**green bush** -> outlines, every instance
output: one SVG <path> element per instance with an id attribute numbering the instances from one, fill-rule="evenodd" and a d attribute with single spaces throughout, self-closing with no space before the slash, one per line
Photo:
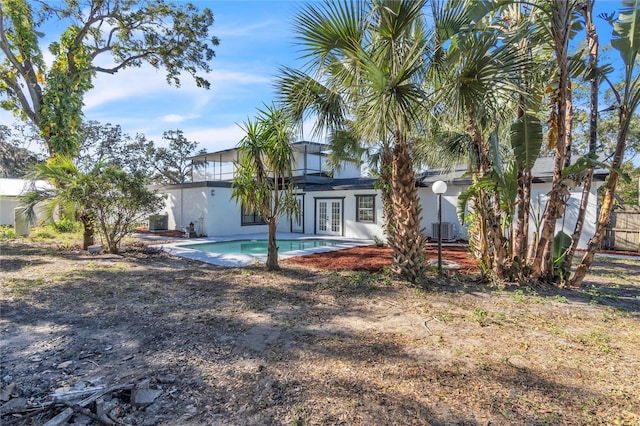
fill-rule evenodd
<path id="1" fill-rule="evenodd" d="M 15 233 L 15 231 L 13 227 L 9 225 L 1 225 L 0 228 L 0 240 L 5 240 L 16 239 L 17 237 Z"/>
<path id="2" fill-rule="evenodd" d="M 57 231 L 50 225 L 45 226 L 41 226 L 33 228 L 29 236 L 29 238 L 35 241 L 42 240 L 50 240 L 56 238 Z"/>
<path id="3" fill-rule="evenodd" d="M 73 227 L 77 229 L 60 231 L 51 223 L 48 224 L 37 226 L 32 229 L 28 239 L 35 242 L 43 242 L 48 243 L 55 242 L 62 246 L 77 245 L 82 239 L 82 226 L 76 222 Z"/>
<path id="4" fill-rule="evenodd" d="M 80 231 L 82 226 L 79 222 L 73 221 L 65 218 L 56 222 L 53 222 L 52 226 L 57 232 L 62 233 L 71 233 Z"/>

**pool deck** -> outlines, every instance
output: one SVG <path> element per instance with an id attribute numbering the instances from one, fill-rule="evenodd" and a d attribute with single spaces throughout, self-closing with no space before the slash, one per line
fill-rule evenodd
<path id="1" fill-rule="evenodd" d="M 215 265 L 229 267 L 242 267 L 258 263 L 266 262 L 266 255 L 225 254 L 215 253 L 211 253 L 184 247 L 184 246 L 205 243 L 219 242 L 241 240 L 267 240 L 267 235 L 263 233 L 259 234 L 246 234 L 221 237 L 194 238 L 192 239 L 180 239 L 175 242 L 155 245 L 152 246 L 174 255 Z M 324 236 L 289 233 L 278 233 L 275 238 L 285 240 L 296 239 L 323 239 L 344 241 L 344 243 L 334 246 L 317 247 L 308 249 L 291 251 L 279 254 L 279 259 L 284 259 L 292 257 L 301 256 L 317 253 L 321 253 L 354 247 L 374 244 L 374 240 L 348 238 L 332 236 Z"/>

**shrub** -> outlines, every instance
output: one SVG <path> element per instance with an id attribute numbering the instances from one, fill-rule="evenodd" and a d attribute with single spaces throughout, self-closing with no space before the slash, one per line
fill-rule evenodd
<path id="1" fill-rule="evenodd" d="M 56 222 L 53 222 L 52 226 L 57 232 L 62 233 L 70 233 L 77 232 L 81 230 L 81 224 L 78 222 L 70 220 L 65 218 Z"/>
<path id="2" fill-rule="evenodd" d="M 29 238 L 35 241 L 50 240 L 56 238 L 56 230 L 50 225 L 45 226 L 40 226 L 33 228 L 29 236 Z"/>
<path id="3" fill-rule="evenodd" d="M 13 227 L 9 225 L 1 225 L 0 228 L 0 240 L 7 240 L 16 239 L 17 237 L 15 233 L 15 231 Z"/>

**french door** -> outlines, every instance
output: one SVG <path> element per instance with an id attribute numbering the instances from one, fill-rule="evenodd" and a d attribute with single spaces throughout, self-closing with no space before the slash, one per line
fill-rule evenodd
<path id="1" fill-rule="evenodd" d="M 342 209 L 343 199 L 316 199 L 316 230 L 317 234 L 331 235 L 335 235 L 337 236 L 342 235 Z"/>

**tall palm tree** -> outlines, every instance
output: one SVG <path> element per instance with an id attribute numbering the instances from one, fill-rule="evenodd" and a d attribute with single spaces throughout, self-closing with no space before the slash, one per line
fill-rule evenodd
<path id="1" fill-rule="evenodd" d="M 456 149 L 468 149 L 469 167 L 473 183 L 461 197 L 462 202 L 473 201 L 474 211 L 470 218 L 471 246 L 484 271 L 499 279 L 504 278 L 504 271 L 509 266 L 508 257 L 509 233 L 516 193 L 514 179 L 504 173 L 515 174 L 515 167 L 503 167 L 505 142 L 500 143 L 514 118 L 520 88 L 515 84 L 523 63 L 523 56 L 517 47 L 519 38 L 498 30 L 503 18 L 496 19 L 494 15 L 499 12 L 471 2 L 450 1 L 445 3 L 434 3 L 433 10 L 435 24 L 434 55 L 430 70 L 430 81 L 433 85 L 434 114 L 442 120 L 458 124 L 451 127 L 458 133 Z"/>
<path id="2" fill-rule="evenodd" d="M 567 190 L 562 178 L 562 171 L 570 162 L 572 139 L 572 87 L 570 71 L 570 64 L 569 43 L 573 35 L 573 25 L 576 19 L 577 7 L 577 0 L 538 0 L 539 6 L 548 16 L 548 29 L 550 37 L 550 45 L 554 52 L 557 69 L 557 86 L 552 94 L 552 114 L 550 135 L 550 146 L 554 148 L 554 154 L 555 161 L 552 185 L 548 202 L 543 215 L 542 226 L 539 242 L 531 258 L 531 266 L 533 278 L 537 278 L 545 276 L 550 277 L 554 275 L 552 253 L 556 220 L 561 217 L 564 212 L 566 203 L 562 196 Z"/>
<path id="3" fill-rule="evenodd" d="M 607 79 L 611 89 L 616 97 L 618 114 L 618 128 L 617 143 L 611 168 L 611 172 L 605 185 L 605 193 L 600 211 L 595 233 L 589 242 L 587 250 L 583 256 L 580 264 L 570 279 L 570 285 L 579 286 L 588 272 L 594 257 L 604 237 L 606 227 L 608 226 L 615 199 L 616 186 L 619 179 L 619 171 L 623 165 L 629 127 L 640 102 L 640 0 L 624 0 L 619 17 L 615 22 L 611 21 L 614 30 L 611 44 L 619 53 L 624 63 L 624 80 L 622 88 L 619 90 Z"/>
<path id="4" fill-rule="evenodd" d="M 276 234 L 279 217 L 283 214 L 291 215 L 296 212 L 297 204 L 294 195 L 295 183 L 292 176 L 293 148 L 291 144 L 293 136 L 293 124 L 288 115 L 282 110 L 270 106 L 260 111 L 255 121 L 247 120 L 244 126 L 245 135 L 239 145 L 239 157 L 232 185 L 232 197 L 241 202 L 243 208 L 256 211 L 264 220 L 268 227 L 268 248 L 266 266 L 268 270 L 279 270 Z"/>
<path id="5" fill-rule="evenodd" d="M 380 177 L 382 185 L 386 188 L 385 229 L 388 242 L 394 251 L 392 269 L 410 282 L 419 282 L 426 269 L 424 255 L 425 239 L 420 225 L 421 213 L 411 152 L 411 135 L 418 132 L 420 125 L 420 111 L 426 98 L 425 88 L 423 84 L 426 62 L 426 33 L 423 16 L 424 0 L 372 0 L 364 1 L 311 3 L 306 5 L 296 18 L 295 27 L 307 66 L 304 70 L 284 68 L 278 82 L 283 102 L 291 109 L 298 121 L 312 113 L 316 120 L 315 134 L 343 129 L 349 122 L 357 140 L 368 145 L 390 142 L 383 154 Z"/>
<path id="6" fill-rule="evenodd" d="M 593 10 L 594 0 L 584 0 L 580 8 L 581 13 L 584 19 L 586 32 L 589 58 L 590 84 L 589 148 L 588 152 L 591 157 L 595 157 L 597 148 L 599 84 L 601 78 L 598 71 L 599 42 L 595 24 L 593 18 Z M 582 197 L 573 233 L 571 237 L 571 244 L 566 252 L 564 261 L 560 268 L 564 276 L 570 271 L 573 258 L 578 245 L 584 224 L 590 196 L 595 165 L 591 165 L 586 171 L 583 183 Z"/>

